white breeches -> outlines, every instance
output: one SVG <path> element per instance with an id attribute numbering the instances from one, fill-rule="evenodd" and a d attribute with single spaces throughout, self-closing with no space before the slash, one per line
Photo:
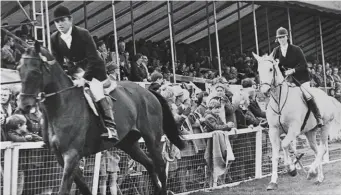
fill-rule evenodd
<path id="1" fill-rule="evenodd" d="M 313 98 L 310 92 L 309 93 L 310 87 L 310 81 L 306 82 L 302 84 L 301 84 L 300 88 L 303 94 L 307 101 L 308 100 L 309 100 Z"/>
<path id="2" fill-rule="evenodd" d="M 105 98 L 104 92 L 104 88 L 103 86 L 105 82 L 106 84 L 107 80 L 105 80 L 101 82 L 98 80 L 94 78 L 90 81 L 89 80 L 90 91 L 95 102 L 97 102 L 104 98 Z"/>

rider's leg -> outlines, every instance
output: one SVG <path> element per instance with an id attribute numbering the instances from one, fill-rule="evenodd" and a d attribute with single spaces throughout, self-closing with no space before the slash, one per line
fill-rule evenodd
<path id="1" fill-rule="evenodd" d="M 101 134 L 101 137 L 107 137 L 111 139 L 118 139 L 117 131 L 116 128 L 116 124 L 114 120 L 114 116 L 112 106 L 110 102 L 105 96 L 104 94 L 103 83 L 97 80 L 98 79 L 94 79 L 89 83 L 90 86 L 90 90 L 94 99 L 98 104 L 100 108 L 104 122 L 104 126 L 105 125 L 108 132 L 109 133 L 105 133 Z"/>
<path id="2" fill-rule="evenodd" d="M 313 97 L 310 93 L 309 90 L 310 86 L 310 82 L 304 82 L 300 87 L 301 90 L 304 96 L 304 97 L 307 101 L 308 106 L 312 111 L 317 121 L 317 125 L 318 127 L 322 127 L 323 126 L 323 122 L 321 114 L 319 108 L 318 108 L 316 103 Z"/>

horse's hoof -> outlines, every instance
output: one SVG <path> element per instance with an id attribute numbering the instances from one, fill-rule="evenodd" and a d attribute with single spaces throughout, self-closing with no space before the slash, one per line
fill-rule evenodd
<path id="1" fill-rule="evenodd" d="M 317 173 L 315 172 L 316 173 L 312 172 L 309 172 L 307 178 L 307 180 L 310 180 L 317 177 Z"/>
<path id="2" fill-rule="evenodd" d="M 297 174 L 297 169 L 296 168 L 293 170 L 289 170 L 288 173 L 290 176 L 295 177 Z"/>
<path id="3" fill-rule="evenodd" d="M 314 185 L 319 185 L 323 182 L 317 180 L 317 181 L 314 182 Z"/>
<path id="4" fill-rule="evenodd" d="M 270 182 L 267 188 L 267 191 L 273 190 L 277 190 L 278 188 L 278 184 L 276 183 Z"/>

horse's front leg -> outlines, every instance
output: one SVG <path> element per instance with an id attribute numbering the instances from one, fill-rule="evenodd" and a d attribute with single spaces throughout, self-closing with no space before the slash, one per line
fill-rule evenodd
<path id="1" fill-rule="evenodd" d="M 59 195 L 69 195 L 70 193 L 71 188 L 73 180 L 74 180 L 74 175 L 73 173 L 80 159 L 80 157 L 77 150 L 73 149 L 71 149 L 64 153 L 64 157 L 63 155 L 64 161 L 64 166 L 62 179 L 60 188 L 59 189 Z"/>
<path id="2" fill-rule="evenodd" d="M 277 183 L 278 175 L 278 163 L 279 159 L 280 141 L 280 134 L 278 129 L 276 128 L 270 127 L 269 131 L 269 135 L 270 141 L 272 145 L 272 172 L 271 181 L 268 186 L 267 189 L 268 190 L 276 190 L 278 187 Z"/>
<path id="3" fill-rule="evenodd" d="M 281 145 L 284 151 L 284 155 L 285 165 L 289 168 L 288 170 L 288 174 L 292 176 L 296 176 L 297 174 L 297 172 L 296 167 L 291 158 L 289 152 L 289 148 L 292 142 L 294 142 L 293 147 L 296 147 L 296 138 L 299 134 L 300 133 L 299 130 L 300 128 L 296 126 L 291 126 L 293 127 L 290 127 L 286 136 L 283 140 Z M 293 148 L 294 151 L 296 151 L 296 148 Z"/>

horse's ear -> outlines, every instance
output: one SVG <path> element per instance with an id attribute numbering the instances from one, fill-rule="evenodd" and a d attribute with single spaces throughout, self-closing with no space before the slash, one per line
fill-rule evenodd
<path id="1" fill-rule="evenodd" d="M 253 52 L 252 53 L 253 55 L 258 62 L 260 60 L 260 56 L 259 56 Z"/>
<path id="2" fill-rule="evenodd" d="M 40 45 L 39 41 L 36 40 L 34 46 L 36 53 L 40 53 L 41 51 Z"/>
<path id="3" fill-rule="evenodd" d="M 272 51 L 272 52 L 269 56 L 274 59 L 274 51 Z"/>

